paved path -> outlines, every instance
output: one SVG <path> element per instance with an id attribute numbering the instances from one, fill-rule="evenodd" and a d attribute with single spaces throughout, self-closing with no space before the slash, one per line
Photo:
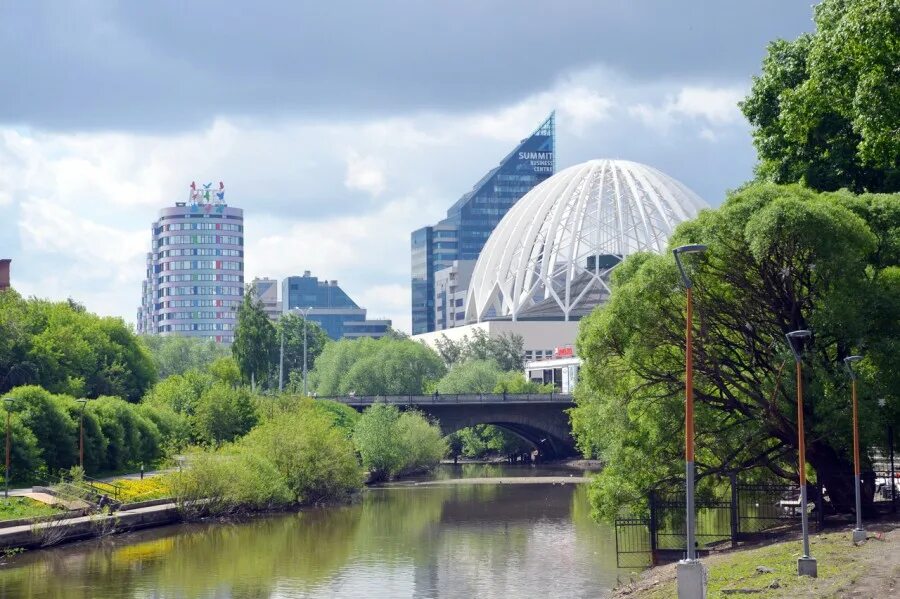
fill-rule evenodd
<path id="1" fill-rule="evenodd" d="M 77 510 L 87 508 L 91 506 L 86 502 L 81 500 L 70 500 L 61 498 L 47 493 L 39 492 L 28 492 L 21 495 L 47 505 L 56 506 L 60 506 L 69 510 Z"/>

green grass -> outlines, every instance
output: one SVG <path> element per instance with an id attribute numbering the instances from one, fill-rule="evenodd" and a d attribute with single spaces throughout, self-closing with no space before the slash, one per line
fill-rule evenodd
<path id="1" fill-rule="evenodd" d="M 10 497 L 8 500 L 0 498 L 0 520 L 5 520 L 53 515 L 62 513 L 61 509 L 24 497 Z"/>
<path id="2" fill-rule="evenodd" d="M 791 597 L 795 599 L 809 597 L 822 598 L 836 596 L 865 572 L 867 559 L 875 552 L 885 549 L 880 542 L 870 540 L 865 546 L 853 547 L 849 531 L 811 536 L 810 552 L 818 561 L 818 579 L 797 576 L 797 559 L 801 553 L 801 541 L 793 540 L 758 548 L 732 552 L 703 559 L 709 570 L 708 598 L 747 596 L 755 598 Z M 643 599 L 657 599 L 677 597 L 675 580 L 669 580 L 634 596 Z M 727 589 L 752 589 L 756 591 L 750 595 L 729 595 L 722 592 Z M 757 573 L 756 566 L 764 566 L 774 571 L 770 573 Z"/>

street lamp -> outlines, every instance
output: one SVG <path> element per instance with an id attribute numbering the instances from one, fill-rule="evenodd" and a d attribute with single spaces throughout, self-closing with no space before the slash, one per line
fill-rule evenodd
<path id="1" fill-rule="evenodd" d="M 80 421 L 80 431 L 79 454 L 79 464 L 83 471 L 84 468 L 84 428 L 83 423 L 85 406 L 88 400 L 85 398 L 80 398 L 75 401 L 81 405 L 79 421 Z"/>
<path id="2" fill-rule="evenodd" d="M 10 396 L 3 397 L 4 406 L 6 411 L 6 449 L 5 472 L 5 499 L 8 500 L 9 494 L 10 462 L 11 452 L 11 429 L 10 424 L 11 408 L 14 398 Z"/>
<path id="3" fill-rule="evenodd" d="M 686 339 L 685 362 L 685 456 L 686 490 L 686 559 L 678 563 L 677 571 L 678 598 L 706 597 L 706 574 L 702 563 L 696 559 L 695 538 L 695 518 L 694 495 L 695 470 L 694 451 L 694 408 L 693 385 L 693 317 L 692 282 L 681 260 L 682 254 L 704 253 L 708 246 L 697 244 L 676 247 L 673 252 L 686 292 Z"/>
<path id="4" fill-rule="evenodd" d="M 811 337 L 811 332 L 807 330 L 796 330 L 786 334 L 787 341 L 795 358 L 796 370 L 797 417 L 800 489 L 800 504 L 803 547 L 803 554 L 798 560 L 798 574 L 817 578 L 817 564 L 815 558 L 810 556 L 808 528 L 805 446 L 802 373 L 802 349 L 803 340 Z"/>
<path id="5" fill-rule="evenodd" d="M 861 486 L 859 444 L 858 415 L 857 382 L 858 375 L 853 368 L 853 363 L 857 362 L 863 358 L 859 354 L 843 358 L 851 379 L 852 399 L 853 439 L 854 473 L 855 498 L 856 510 L 856 527 L 853 531 L 852 536 L 853 543 L 861 542 L 866 540 L 866 533 L 862 526 L 861 503 Z"/>

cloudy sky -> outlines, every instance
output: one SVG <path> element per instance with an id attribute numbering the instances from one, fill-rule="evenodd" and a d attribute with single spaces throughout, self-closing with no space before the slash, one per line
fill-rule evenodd
<path id="1" fill-rule="evenodd" d="M 557 109 L 557 161 L 560 168 L 593 158 L 622 158 L 648 163 L 684 182 L 712 204 L 751 176 L 755 158 L 746 123 L 736 107 L 759 68 L 768 40 L 794 37 L 812 28 L 810 0 L 521 0 L 252 2 L 157 1 L 149 2 L 0 0 L 0 257 L 13 257 L 13 284 L 21 293 L 56 299 L 75 298 L 96 312 L 135 320 L 150 225 L 159 208 L 187 198 L 190 181 L 225 181 L 229 204 L 245 208 L 247 281 L 256 276 L 280 277 L 309 270 L 321 278 L 336 279 L 372 316 L 393 318 L 396 327 L 409 331 L 409 231 L 434 221 L 552 110 Z"/>

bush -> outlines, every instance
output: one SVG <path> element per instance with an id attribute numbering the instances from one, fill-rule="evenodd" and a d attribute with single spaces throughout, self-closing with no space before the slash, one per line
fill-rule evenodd
<path id="1" fill-rule="evenodd" d="M 435 466 L 448 450 L 447 443 L 442 437 L 440 429 L 417 412 L 408 412 L 401 414 L 397 406 L 381 403 L 377 403 L 366 410 L 359 419 L 353 433 L 353 441 L 361 457 L 363 465 L 370 473 L 370 480 L 375 481 L 387 480 L 395 476 Z"/>
<path id="2" fill-rule="evenodd" d="M 321 408 L 318 402 L 307 400 L 299 408 L 271 419 L 255 428 L 237 444 L 238 448 L 267 458 L 272 462 L 298 502 L 305 503 L 316 502 L 341 497 L 358 488 L 361 483 L 361 474 L 352 443 L 347 437 L 345 430 L 339 427 L 331 413 Z"/>
<path id="3" fill-rule="evenodd" d="M 453 366 L 445 376 L 439 380 L 436 386 L 437 392 L 443 394 L 492 393 L 497 385 L 502 373 L 494 361 L 486 360 L 469 360 Z"/>
<path id="4" fill-rule="evenodd" d="M 189 466 L 182 471 L 171 474 L 168 482 L 179 507 L 187 517 L 200 516 L 208 514 L 219 515 L 235 514 L 242 511 L 270 509 L 292 503 L 292 494 L 272 462 L 254 453 L 238 450 L 232 446 L 225 446 L 217 450 L 198 451 L 189 455 Z"/>
<path id="5" fill-rule="evenodd" d="M 120 470 L 127 466 L 137 467 L 141 462 L 151 463 L 162 456 L 162 436 L 153 421 L 141 415 L 137 406 L 130 404 L 116 397 L 100 397 L 87 408 L 96 414 L 102 431 L 108 442 L 106 456 L 102 463 L 102 469 L 111 471 Z"/>
<path id="6" fill-rule="evenodd" d="M 8 408 L 18 415 L 23 425 L 33 433 L 43 462 L 51 473 L 68 468 L 77 462 L 78 437 L 76 424 L 65 409 L 65 400 L 54 395 L 39 386 L 26 386 L 14 389 L 8 394 L 15 399 Z"/>

